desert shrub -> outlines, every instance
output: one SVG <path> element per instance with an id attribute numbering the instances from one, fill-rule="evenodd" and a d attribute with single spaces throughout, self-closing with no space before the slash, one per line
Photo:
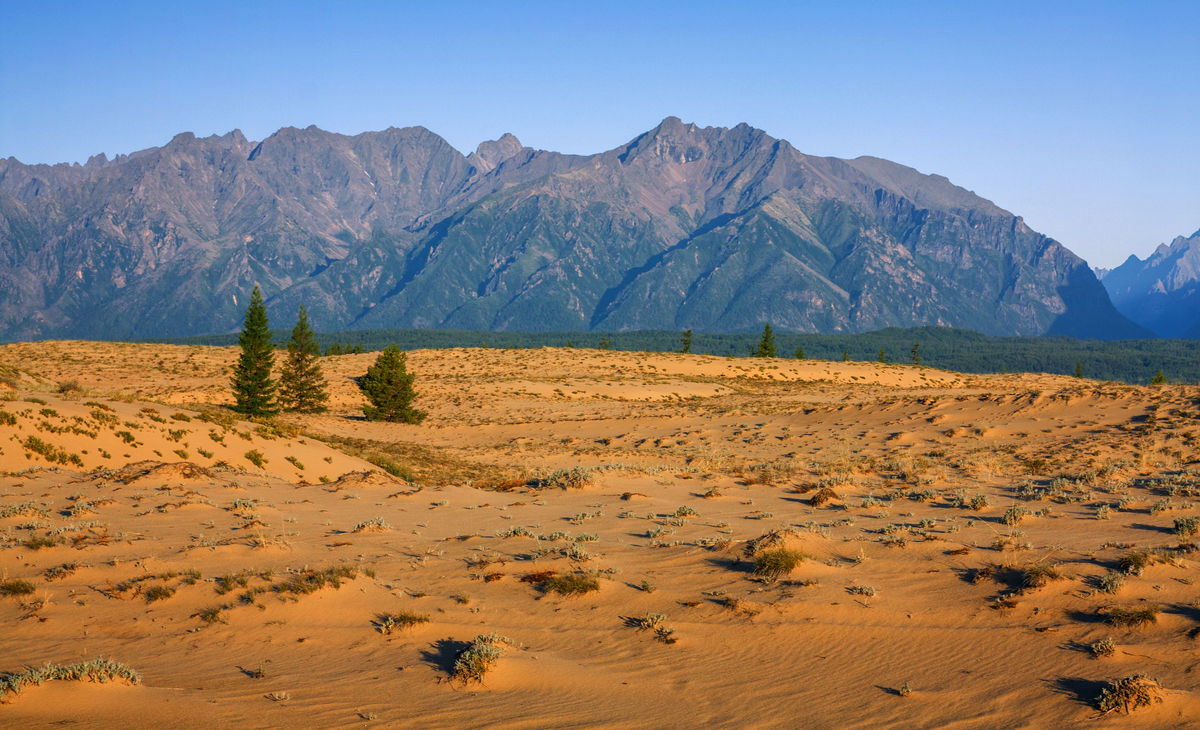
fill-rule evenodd
<path id="1" fill-rule="evenodd" d="M 431 621 L 428 615 L 405 611 L 392 614 L 379 614 L 376 618 L 375 624 L 380 634 L 390 635 L 393 631 L 407 629 Z"/>
<path id="2" fill-rule="evenodd" d="M 1136 674 L 1114 680 L 1105 687 L 1096 701 L 1098 709 L 1103 713 L 1108 713 L 1119 709 L 1126 713 L 1130 711 L 1162 702 L 1161 686 L 1158 681 L 1143 674 Z"/>
<path id="3" fill-rule="evenodd" d="M 7 411 L 0 409 L 0 425 L 16 425 L 16 417 Z"/>
<path id="4" fill-rule="evenodd" d="M 141 675 L 131 668 L 118 662 L 98 658 L 85 662 L 69 665 L 58 665 L 47 663 L 40 667 L 31 667 L 21 672 L 9 673 L 0 678 L 0 699 L 6 698 L 10 694 L 17 695 L 28 685 L 40 686 L 43 682 L 57 680 L 88 680 L 102 683 L 112 680 L 121 679 L 134 684 L 140 683 Z"/>
<path id="5" fill-rule="evenodd" d="M 877 592 L 873 586 L 859 585 L 851 585 L 846 588 L 847 592 L 853 595 L 863 595 L 869 597 L 874 597 Z"/>
<path id="6" fill-rule="evenodd" d="M 1107 620 L 1110 625 L 1122 627 L 1138 627 L 1157 622 L 1157 617 L 1161 609 L 1156 604 L 1137 608 L 1114 607 L 1107 610 Z"/>
<path id="7" fill-rule="evenodd" d="M 164 600 L 174 595 L 175 589 L 168 586 L 159 584 L 151 587 L 144 592 L 148 603 Z"/>
<path id="8" fill-rule="evenodd" d="M 643 631 L 648 630 L 653 632 L 656 639 L 666 644 L 672 644 L 676 642 L 675 629 L 666 625 L 665 622 L 667 617 L 663 614 L 646 612 L 642 617 L 628 617 L 624 619 L 627 626 Z"/>
<path id="9" fill-rule="evenodd" d="M 1124 584 L 1126 574 L 1118 571 L 1109 571 L 1097 580 L 1098 588 L 1107 593 L 1114 594 L 1118 592 Z"/>
<path id="10" fill-rule="evenodd" d="M 238 587 L 247 587 L 249 580 L 249 575 L 244 573 L 230 574 L 222 576 L 215 579 L 216 587 L 216 592 L 221 595 L 228 593 L 234 590 Z"/>
<path id="11" fill-rule="evenodd" d="M 806 555 L 799 551 L 781 547 L 775 549 L 765 550 L 756 554 L 754 558 L 754 573 L 770 580 L 776 580 L 789 574 L 805 559 Z"/>
<path id="12" fill-rule="evenodd" d="M 274 585 L 273 590 L 278 593 L 287 593 L 301 595 L 310 594 L 327 586 L 339 588 L 343 579 L 352 579 L 356 577 L 358 572 L 354 566 L 342 565 L 323 569 L 307 569 L 299 571 L 290 575 L 283 581 Z"/>
<path id="13" fill-rule="evenodd" d="M 389 474 L 409 482 L 414 482 L 416 478 L 414 473 L 410 469 L 391 458 L 383 454 L 371 453 L 364 457 L 368 462 L 379 467 Z"/>
<path id="14" fill-rule="evenodd" d="M 457 655 L 452 671 L 452 678 L 464 683 L 475 682 L 482 682 L 484 676 L 494 665 L 504 653 L 503 646 L 513 646 L 514 642 L 510 639 L 494 633 L 477 635 L 473 641 Z"/>
<path id="15" fill-rule="evenodd" d="M 581 467 L 573 467 L 575 468 L 558 470 L 545 477 L 529 480 L 527 486 L 537 489 L 562 489 L 581 488 L 590 484 L 593 479 L 592 469 Z"/>
<path id="16" fill-rule="evenodd" d="M 540 591 L 547 593 L 556 593 L 562 595 L 579 595 L 599 590 L 600 586 L 598 581 L 593 575 L 578 573 L 548 577 L 538 585 Z"/>
<path id="17" fill-rule="evenodd" d="M 1061 579 L 1063 576 L 1056 566 L 1046 566 L 1038 564 L 1030 564 L 1022 572 L 1022 585 L 1026 588 L 1036 588 L 1043 587 L 1053 581 Z"/>
<path id="18" fill-rule="evenodd" d="M 41 456 L 52 463 L 56 463 L 65 465 L 72 464 L 82 467 L 83 463 L 79 456 L 52 445 L 35 436 L 29 436 L 21 443 L 24 448 Z"/>
<path id="19" fill-rule="evenodd" d="M 262 468 L 267 461 L 262 453 L 257 450 L 250 450 L 244 454 L 244 457 L 258 468 Z"/>
<path id="20" fill-rule="evenodd" d="M 1120 558 L 1118 562 L 1118 569 L 1128 575 L 1140 576 L 1145 569 L 1153 563 L 1153 559 L 1150 553 L 1146 552 L 1131 552 Z"/>
<path id="21" fill-rule="evenodd" d="M 1017 525 L 1022 519 L 1030 514 L 1030 510 L 1017 506 L 1013 506 L 1008 509 L 1003 516 L 1002 520 L 1006 525 L 1013 526 Z"/>
<path id="22" fill-rule="evenodd" d="M 1200 516 L 1189 516 L 1191 517 L 1178 518 L 1174 520 L 1174 530 L 1177 535 L 1181 537 L 1191 537 L 1200 533 Z"/>
<path id="23" fill-rule="evenodd" d="M 820 507 L 834 500 L 839 500 L 840 496 L 831 487 L 824 487 L 817 491 L 810 500 L 810 505 L 814 507 Z"/>
<path id="24" fill-rule="evenodd" d="M 352 531 L 355 533 L 372 532 L 378 532 L 390 530 L 391 526 L 381 517 L 376 517 L 359 523 L 355 525 Z"/>
<path id="25" fill-rule="evenodd" d="M 19 596 L 32 594 L 35 590 L 35 586 L 32 582 L 22 579 L 10 579 L 5 581 L 0 582 L 0 596 Z"/>
<path id="26" fill-rule="evenodd" d="M 1094 658 L 1102 658 L 1111 656 L 1115 654 L 1116 648 L 1115 641 L 1111 638 L 1106 638 L 1093 643 L 1088 647 Z"/>
<path id="27" fill-rule="evenodd" d="M 45 548 L 50 548 L 61 544 L 65 541 L 61 536 L 41 535 L 32 535 L 22 543 L 27 549 L 36 551 Z"/>
<path id="28" fill-rule="evenodd" d="M 207 624 L 224 623 L 229 623 L 220 613 L 224 610 L 225 606 L 215 606 L 204 609 L 192 615 Z"/>

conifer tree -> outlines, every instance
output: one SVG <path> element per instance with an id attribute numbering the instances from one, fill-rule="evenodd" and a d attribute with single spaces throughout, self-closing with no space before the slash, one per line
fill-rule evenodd
<path id="1" fill-rule="evenodd" d="M 878 357 L 877 359 L 879 363 L 886 363 L 887 361 L 886 354 L 886 350 L 883 348 L 881 348 L 878 353 Z"/>
<path id="2" fill-rule="evenodd" d="M 406 370 L 406 357 L 394 343 L 384 350 L 358 381 L 358 386 L 370 404 L 363 408 L 365 418 L 371 420 L 419 424 L 427 414 L 411 407 L 416 396 L 412 386 L 415 377 Z"/>
<path id="3" fill-rule="evenodd" d="M 681 348 L 680 352 L 686 354 L 691 352 L 693 334 L 691 329 L 684 331 L 681 338 Z"/>
<path id="4" fill-rule="evenodd" d="M 279 405 L 286 410 L 310 413 L 325 411 L 328 398 L 327 384 L 317 361 L 320 350 L 308 320 L 305 307 L 300 305 L 298 319 L 287 347 L 287 357 L 282 368 L 279 381 Z"/>
<path id="5" fill-rule="evenodd" d="M 919 350 L 920 344 L 915 342 L 911 351 L 911 356 L 913 364 L 919 366 L 921 362 Z"/>
<path id="6" fill-rule="evenodd" d="M 770 358 L 776 357 L 776 350 L 774 337 L 772 329 L 769 323 L 765 324 L 758 348 L 755 353 L 755 357 Z"/>
<path id="7" fill-rule="evenodd" d="M 270 376 L 274 361 L 274 348 L 271 340 L 272 336 L 267 315 L 259 288 L 256 284 L 246 311 L 243 327 L 238 340 L 242 350 L 234 370 L 231 382 L 235 398 L 234 411 L 252 416 L 268 416 L 278 412 L 275 401 L 276 384 Z"/>
<path id="8" fill-rule="evenodd" d="M 1151 380 L 1151 384 L 1164 384 L 1168 382 L 1168 380 L 1164 374 L 1163 370 L 1160 368 L 1156 373 Z"/>
<path id="9" fill-rule="evenodd" d="M 1077 361 L 1074 373 L 1074 377 L 1079 378 L 1083 378 L 1083 370 L 1081 361 Z"/>
<path id="10" fill-rule="evenodd" d="M 798 346 L 795 351 L 794 358 L 798 360 L 805 360 L 805 352 L 803 346 Z"/>

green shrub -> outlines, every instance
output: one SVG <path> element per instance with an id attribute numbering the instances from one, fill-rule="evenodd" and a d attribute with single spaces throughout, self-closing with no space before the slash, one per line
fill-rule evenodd
<path id="1" fill-rule="evenodd" d="M 484 676 L 504 653 L 503 646 L 514 646 L 513 641 L 496 633 L 484 634 L 479 635 L 465 648 L 457 655 L 452 672 L 452 677 L 464 683 L 475 682 L 482 682 Z"/>
<path id="2" fill-rule="evenodd" d="M 1191 517 L 1178 518 L 1174 520 L 1174 530 L 1177 535 L 1181 537 L 1191 537 L 1200 533 L 1200 516 L 1189 516 Z"/>
<path id="3" fill-rule="evenodd" d="M 407 629 L 431 621 L 428 615 L 405 611 L 393 614 L 379 614 L 376 618 L 375 624 L 380 634 L 390 635 L 393 631 Z"/>
<path id="4" fill-rule="evenodd" d="M 770 580 L 776 580 L 789 574 L 807 557 L 803 552 L 786 548 L 777 548 L 757 553 L 754 557 L 754 573 Z"/>
<path id="5" fill-rule="evenodd" d="M 579 595 L 599 590 L 600 586 L 598 581 L 593 575 L 576 573 L 567 575 L 551 576 L 539 584 L 539 589 L 545 593 L 556 593 L 562 595 Z"/>
<path id="6" fill-rule="evenodd" d="M 250 450 L 244 454 L 244 457 L 258 468 L 262 468 L 267 461 L 262 453 L 257 450 Z"/>
<path id="7" fill-rule="evenodd" d="M 10 694 L 18 694 L 28 685 L 40 686 L 43 682 L 57 680 L 87 680 L 100 683 L 120 679 L 135 684 L 141 683 L 141 674 L 123 664 L 100 658 L 65 666 L 48 663 L 36 668 L 28 668 L 21 672 L 8 673 L 0 678 L 0 699 Z"/>
<path id="8" fill-rule="evenodd" d="M 1157 617 L 1161 609 L 1156 605 L 1144 606 L 1146 607 L 1132 608 L 1113 607 L 1107 610 L 1107 622 L 1114 626 L 1127 627 L 1138 627 L 1157 622 Z"/>

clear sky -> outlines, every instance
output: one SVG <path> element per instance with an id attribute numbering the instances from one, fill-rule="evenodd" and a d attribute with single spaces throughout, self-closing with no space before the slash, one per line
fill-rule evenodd
<path id="1" fill-rule="evenodd" d="M 812 155 L 875 155 L 942 175 L 1024 217 L 1033 228 L 1056 238 L 1095 265 L 1110 266 L 1200 225 L 1200 2 L 961 2 L 574 2 L 253 2 L 77 2 L 0 0 L 0 154 L 29 162 L 83 161 L 95 152 L 120 153 L 163 144 L 181 130 L 205 135 L 237 129 L 258 140 L 282 126 L 314 125 L 344 134 L 413 124 L 428 127 L 464 152 L 509 130 L 530 146 L 576 153 L 594 153 L 622 144 L 670 114 L 703 125 L 752 124 Z"/>

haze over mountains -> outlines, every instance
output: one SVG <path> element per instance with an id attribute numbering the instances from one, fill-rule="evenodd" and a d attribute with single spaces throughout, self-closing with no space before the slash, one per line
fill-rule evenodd
<path id="1" fill-rule="evenodd" d="M 703 128 L 671 118 L 617 149 L 585 157 L 533 150 L 508 134 L 464 156 L 431 131 L 418 127 L 345 136 L 316 129 L 285 128 L 256 144 L 237 131 L 204 139 L 181 133 L 163 147 L 80 165 L 27 165 L 0 159 L 0 338 L 177 336 L 235 330 L 254 283 L 261 284 L 277 328 L 288 327 L 302 302 L 318 329 L 426 327 L 492 330 L 642 330 L 754 331 L 767 321 L 779 329 L 804 332 L 857 332 L 892 326 L 946 325 L 1005 335 L 1061 334 L 1103 338 L 1141 337 L 1148 333 L 1119 313 L 1086 262 L 1010 213 L 947 180 L 877 158 L 841 159 L 809 156 L 753 127 Z"/>
<path id="2" fill-rule="evenodd" d="M 1116 307 L 1130 319 L 1161 337 L 1200 338 L 1200 230 L 1188 237 L 1178 236 L 1168 245 L 1163 243 L 1143 261 L 1133 254 L 1119 267 L 1102 273 L 1102 281 Z"/>

